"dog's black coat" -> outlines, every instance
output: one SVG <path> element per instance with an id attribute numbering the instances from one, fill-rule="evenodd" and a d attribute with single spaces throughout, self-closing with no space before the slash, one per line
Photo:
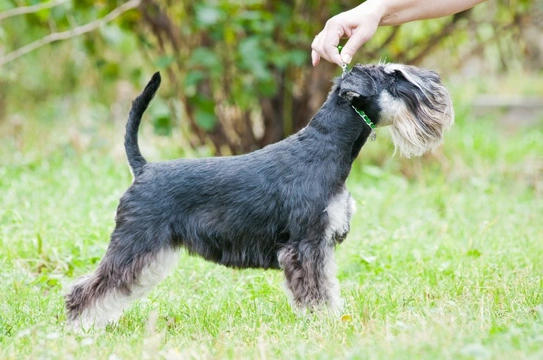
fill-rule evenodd
<path id="1" fill-rule="evenodd" d="M 450 96 L 434 72 L 399 64 L 355 66 L 344 78 L 337 79 L 325 103 L 304 129 L 282 141 L 246 155 L 227 157 L 147 163 L 139 151 L 137 134 L 142 116 L 160 85 L 160 75 L 156 73 L 141 95 L 134 101 L 126 127 L 125 147 L 134 182 L 121 198 L 116 215 L 116 225 L 106 254 L 95 272 L 75 283 L 65 299 L 70 323 L 76 326 L 101 326 L 118 317 L 129 301 L 141 296 L 162 280 L 177 258 L 176 250 L 182 248 L 217 263 L 236 268 L 282 268 L 285 274 L 286 288 L 291 295 L 293 305 L 299 308 L 315 308 L 325 303 L 334 312 L 341 307 L 339 285 L 335 276 L 334 247 L 347 236 L 355 204 L 344 185 L 352 165 L 372 130 L 352 107 L 364 111 L 376 125 L 390 126 L 393 143 L 406 155 L 420 155 L 441 143 L 443 133 L 454 120 Z"/>
<path id="2" fill-rule="evenodd" d="M 340 96 L 337 85 L 321 109 L 304 130 L 282 141 L 246 155 L 192 160 L 184 159 L 146 164 L 137 145 L 137 129 L 142 115 L 160 84 L 160 75 L 156 73 L 144 91 L 134 102 L 128 123 L 125 143 L 129 162 L 135 175 L 134 183 L 121 198 L 116 217 L 117 225 L 112 241 L 116 238 L 116 232 L 122 232 L 134 239 L 128 252 L 143 253 L 164 246 L 180 246 L 207 259 L 227 266 L 238 267 L 279 268 L 277 250 L 288 244 L 300 245 L 306 242 L 319 241 L 327 223 L 326 209 L 332 196 L 342 191 L 353 162 L 370 133 L 370 129 L 353 109 L 348 101 Z"/>

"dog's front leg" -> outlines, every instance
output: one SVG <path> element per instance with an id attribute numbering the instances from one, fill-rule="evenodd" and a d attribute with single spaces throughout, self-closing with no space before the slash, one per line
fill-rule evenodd
<path id="1" fill-rule="evenodd" d="M 306 309 L 311 311 L 320 309 L 326 306 L 333 314 L 338 315 L 341 310 L 342 304 L 340 293 L 339 284 L 336 277 L 336 267 L 334 257 L 334 247 L 323 243 L 304 242 L 284 246 L 278 253 L 279 263 L 285 274 L 287 292 L 291 294 L 293 307 L 305 311 Z"/>

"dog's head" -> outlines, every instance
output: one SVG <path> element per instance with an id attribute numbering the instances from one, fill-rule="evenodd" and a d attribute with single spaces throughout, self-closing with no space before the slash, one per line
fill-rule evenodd
<path id="1" fill-rule="evenodd" d="M 357 65 L 339 82 L 339 94 L 348 101 L 356 108 L 364 111 L 377 126 L 390 126 L 392 139 L 396 148 L 403 155 L 409 157 L 413 155 L 418 156 L 432 150 L 442 142 L 444 131 L 450 128 L 454 121 L 454 114 L 450 95 L 441 82 L 439 75 L 434 72 L 407 65 L 395 64 L 380 64 L 378 65 Z"/>

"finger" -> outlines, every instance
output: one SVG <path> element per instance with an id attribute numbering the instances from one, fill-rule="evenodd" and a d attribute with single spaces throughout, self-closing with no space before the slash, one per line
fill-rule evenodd
<path id="1" fill-rule="evenodd" d="M 321 43 L 321 49 L 320 55 L 330 62 L 334 63 L 340 66 L 342 65 L 342 59 L 338 47 L 339 41 L 341 37 L 337 32 L 336 35 L 328 35 L 327 38 L 323 39 Z"/>
<path id="2" fill-rule="evenodd" d="M 337 47 L 334 47 L 334 49 L 330 49 L 328 53 L 330 54 L 329 57 L 329 61 L 338 65 L 338 66 L 342 66 L 343 65 L 343 61 L 341 56 L 338 50 L 337 51 Z"/>
<path id="3" fill-rule="evenodd" d="M 320 35 L 324 33 L 324 31 L 316 37 L 312 45 L 312 54 L 311 52 L 313 66 L 315 66 L 320 63 L 320 59 L 323 58 L 330 62 L 337 63 L 341 66 L 341 58 L 338 51 L 337 47 L 326 45 L 322 39 L 324 39 Z"/>
<path id="4" fill-rule="evenodd" d="M 320 60 L 320 55 L 314 50 L 312 50 L 311 53 L 312 62 L 313 66 L 317 66 L 319 64 Z"/>
<path id="5" fill-rule="evenodd" d="M 345 34 L 345 30 L 335 17 L 329 20 L 326 24 L 325 27 L 314 40 L 313 49 L 323 58 L 330 62 L 335 63 L 341 66 L 342 62 L 341 57 L 337 48 L 340 40 Z"/>
<path id="6" fill-rule="evenodd" d="M 312 50 L 311 53 L 311 57 L 313 66 L 315 66 L 319 64 L 321 56 L 318 50 L 319 44 L 319 38 L 320 34 L 316 35 L 311 45 Z"/>
<path id="7" fill-rule="evenodd" d="M 370 39 L 373 34 L 373 32 L 364 31 L 359 29 L 354 32 L 342 49 L 341 56 L 342 61 L 348 64 L 351 62 L 352 58 L 358 49 L 365 43 Z"/>

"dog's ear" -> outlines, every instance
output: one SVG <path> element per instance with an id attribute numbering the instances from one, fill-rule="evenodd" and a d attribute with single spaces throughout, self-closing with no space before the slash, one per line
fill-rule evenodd
<path id="1" fill-rule="evenodd" d="M 356 99 L 359 101 L 363 101 L 373 96 L 377 95 L 378 91 L 375 83 L 369 74 L 354 66 L 353 69 L 345 75 L 343 79 L 340 80 L 339 87 L 339 95 L 350 102 Z"/>
<path id="2" fill-rule="evenodd" d="M 441 82 L 439 75 L 434 72 L 411 66 L 396 64 L 386 64 L 383 71 L 394 78 L 392 85 L 381 94 L 380 100 L 383 122 L 390 126 L 390 130 L 393 142 L 402 155 L 409 157 L 413 155 L 419 156 L 431 150 L 440 145 L 443 139 L 443 133 L 451 127 L 454 121 L 454 115 L 451 98 L 448 92 Z"/>

